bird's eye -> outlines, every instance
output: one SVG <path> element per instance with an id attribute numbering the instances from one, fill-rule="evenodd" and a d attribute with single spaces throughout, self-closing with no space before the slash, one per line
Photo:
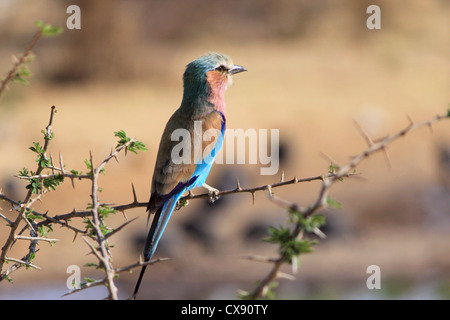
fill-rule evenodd
<path id="1" fill-rule="evenodd" d="M 227 70 L 227 68 L 225 66 L 221 65 L 215 68 L 217 69 L 214 70 L 221 72 L 223 72 Z"/>

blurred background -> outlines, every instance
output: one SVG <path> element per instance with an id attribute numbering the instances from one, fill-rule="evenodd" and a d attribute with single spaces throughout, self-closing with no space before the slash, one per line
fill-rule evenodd
<path id="1" fill-rule="evenodd" d="M 35 20 L 64 27 L 64 33 L 56 37 L 41 39 L 33 51 L 36 57 L 29 67 L 33 74 L 27 86 L 12 84 L 0 101 L 0 188 L 9 196 L 18 200 L 24 197 L 26 183 L 13 177 L 22 167 L 35 168 L 34 155 L 28 148 L 35 141 L 41 141 L 52 104 L 57 107 L 53 128 L 56 135 L 49 148 L 55 159 L 61 152 L 68 169 L 86 171 L 84 163 L 91 150 L 96 164 L 103 160 L 117 143 L 113 132 L 122 129 L 148 146 L 149 152 L 119 156 L 119 163 L 110 162 L 100 182 L 102 202 L 121 204 L 132 202 L 131 183 L 135 186 L 139 201 L 148 201 L 153 168 L 160 137 L 166 121 L 179 105 L 182 97 L 182 74 L 187 63 L 212 50 L 225 53 L 250 71 L 235 77 L 235 84 L 227 92 L 227 128 L 280 129 L 280 172 L 274 176 L 260 176 L 260 165 L 214 165 L 207 183 L 220 189 L 234 188 L 237 176 L 243 188 L 277 182 L 283 170 L 287 179 L 325 174 L 330 163 L 321 152 L 343 164 L 367 146 L 353 123 L 355 119 L 374 140 L 408 126 L 408 116 L 418 122 L 446 112 L 450 101 L 450 3 L 444 0 L 399 2 L 350 0 L 340 1 L 287 0 L 211 1 L 39 0 L 0 0 L 0 73 L 4 76 L 12 66 L 12 56 L 19 56 L 36 30 Z M 437 299 L 450 298 L 450 126 L 447 120 L 412 133 L 388 147 L 390 167 L 381 153 L 368 158 L 357 168 L 361 175 L 333 186 L 330 196 L 342 204 L 344 208 L 323 210 L 328 220 L 324 230 L 328 237 L 317 245 L 314 253 L 301 256 L 301 265 L 294 281 L 280 280 L 277 297 L 284 299 Z M 172 258 L 147 270 L 139 299 L 236 299 L 236 289 L 249 290 L 269 272 L 269 265 L 241 259 L 244 254 L 275 256 L 276 247 L 260 240 L 267 235 L 267 227 L 287 224 L 287 213 L 258 192 L 254 206 L 249 194 L 224 196 L 213 206 L 202 200 L 191 201 L 188 207 L 174 213 L 155 256 Z M 40 244 L 35 262 L 42 270 L 21 270 L 12 274 L 13 283 L 1 282 L 0 299 L 59 299 L 66 292 L 67 266 L 79 264 L 83 277 L 101 278 L 101 273 L 82 265 L 95 260 L 82 240 L 69 231 L 55 226 L 51 237 L 61 239 L 56 245 Z M 137 262 L 147 230 L 145 209 L 126 211 L 127 218 L 139 218 L 111 239 L 115 267 Z M 45 195 L 36 210 L 54 215 L 87 208 L 90 186 L 86 181 L 75 182 L 75 190 L 68 181 L 55 192 Z M 274 189 L 276 195 L 304 206 L 314 201 L 320 186 L 316 181 Z M 117 281 L 121 299 L 130 296 L 139 273 L 122 274 Z M 77 4 L 81 9 L 81 30 L 66 30 L 67 6 Z M 381 30 L 368 30 L 366 8 L 373 3 L 381 7 Z M 366 268 L 377 264 L 381 270 L 381 290 L 368 290 Z M 105 288 L 95 288 L 62 299 L 103 299 L 107 294 Z M 16 244 L 10 255 L 19 258 L 26 252 L 27 242 Z M 127 219 L 120 213 L 108 219 L 110 226 L 119 226 Z M 0 226 L 0 242 L 5 240 L 8 230 L 3 221 Z M 10 215 L 8 203 L 0 203 L 3 215 Z"/>

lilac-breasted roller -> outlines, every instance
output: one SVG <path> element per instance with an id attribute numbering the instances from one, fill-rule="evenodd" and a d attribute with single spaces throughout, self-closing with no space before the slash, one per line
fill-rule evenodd
<path id="1" fill-rule="evenodd" d="M 196 187 L 204 186 L 210 194 L 218 191 L 205 183 L 217 152 L 222 147 L 225 129 L 226 117 L 224 94 L 227 88 L 232 82 L 232 75 L 245 71 L 245 67 L 234 65 L 228 56 L 218 53 L 209 53 L 191 62 L 187 66 L 183 76 L 183 82 L 184 90 L 181 105 L 170 118 L 162 135 L 160 143 L 152 180 L 151 194 L 147 209 L 150 213 L 155 213 L 145 244 L 143 252 L 144 260 L 149 261 L 154 253 L 161 237 L 178 200 L 186 191 Z M 180 141 L 174 137 L 173 132 L 188 132 L 183 150 L 182 161 L 180 161 L 180 152 L 174 152 L 180 145 Z M 137 294 L 146 266 L 143 265 L 133 296 Z M 218 132 L 211 140 L 203 139 L 205 132 L 212 132 Z M 183 154 L 190 151 L 191 155 Z M 201 129 L 202 133 L 195 132 Z"/>

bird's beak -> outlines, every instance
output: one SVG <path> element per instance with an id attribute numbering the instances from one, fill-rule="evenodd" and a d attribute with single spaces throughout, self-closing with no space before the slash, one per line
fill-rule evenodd
<path id="1" fill-rule="evenodd" d="M 228 70 L 228 73 L 232 75 L 242 72 L 247 71 L 247 69 L 243 67 L 238 65 L 234 65 L 231 69 Z"/>

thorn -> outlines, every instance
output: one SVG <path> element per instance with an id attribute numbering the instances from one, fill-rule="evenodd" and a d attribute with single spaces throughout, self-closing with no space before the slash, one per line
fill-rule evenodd
<path id="1" fill-rule="evenodd" d="M 289 274 L 282 272 L 278 272 L 277 276 L 280 278 L 282 278 L 290 280 L 295 280 L 295 277 Z"/>
<path id="2" fill-rule="evenodd" d="M 429 121 L 428 126 L 430 130 L 430 132 L 433 136 L 433 129 L 431 121 L 430 123 Z"/>
<path id="3" fill-rule="evenodd" d="M 294 256 L 293 256 L 291 260 L 292 270 L 293 273 L 296 274 L 298 270 L 298 257 Z"/>
<path id="4" fill-rule="evenodd" d="M 71 179 L 71 183 L 74 190 L 75 189 L 74 178 L 73 177 L 69 178 Z"/>
<path id="5" fill-rule="evenodd" d="M 389 155 L 387 151 L 386 146 L 383 146 L 382 149 L 388 170 L 392 170 L 392 168 Z"/>
<path id="6" fill-rule="evenodd" d="M 55 174 L 54 166 L 53 161 L 52 155 L 50 152 L 49 155 L 51 167 L 52 174 Z"/>
<path id="7" fill-rule="evenodd" d="M 252 261 L 268 263 L 272 263 L 277 262 L 277 258 L 273 258 L 264 256 L 254 255 L 246 255 L 241 257 L 241 258 L 246 259 Z"/>
<path id="8" fill-rule="evenodd" d="M 415 123 L 414 122 L 409 114 L 406 115 L 409 122 L 410 122 L 410 126 L 411 126 Z"/>
<path id="9" fill-rule="evenodd" d="M 285 173 L 284 175 L 284 169 L 281 173 L 281 177 L 280 182 L 284 182 L 284 177 Z"/>
<path id="10" fill-rule="evenodd" d="M 265 285 L 262 290 L 261 296 L 262 294 L 263 298 L 265 296 L 267 296 L 268 288 L 268 287 L 269 286 Z"/>
<path id="11" fill-rule="evenodd" d="M 372 140 L 367 133 L 362 127 L 356 120 L 353 120 L 354 123 L 359 132 L 363 137 L 369 147 L 371 147 L 373 145 L 373 141 Z"/>
<path id="12" fill-rule="evenodd" d="M 189 188 L 188 193 L 189 198 L 190 198 L 194 197 L 194 195 L 191 189 L 190 190 Z"/>
<path id="13" fill-rule="evenodd" d="M 251 192 L 252 196 L 252 202 L 254 206 L 255 204 L 255 191 L 253 191 Z"/>
<path id="14" fill-rule="evenodd" d="M 59 153 L 59 161 L 62 174 L 66 173 L 65 172 L 64 166 L 63 163 L 62 155 L 63 154 Z M 73 185 L 73 182 L 72 183 Z"/>
<path id="15" fill-rule="evenodd" d="M 77 237 L 78 233 L 79 232 L 75 231 L 75 235 L 74 236 L 73 241 L 74 243 Z"/>
<path id="16" fill-rule="evenodd" d="M 271 191 L 271 186 L 269 185 L 267 185 L 266 188 L 268 192 L 268 196 L 271 200 L 273 198 L 272 189 Z"/>
<path id="17" fill-rule="evenodd" d="M 135 190 L 134 185 L 132 182 L 132 187 L 133 199 L 133 203 L 138 203 L 137 196 Z"/>
<path id="18" fill-rule="evenodd" d="M 113 155 L 113 150 L 111 147 L 111 150 L 110 155 L 113 156 L 117 163 L 119 163 L 119 161 L 117 157 L 117 154 Z"/>
<path id="19" fill-rule="evenodd" d="M 238 289 L 237 292 L 238 295 L 243 296 L 248 296 L 249 294 L 249 292 L 244 290 Z"/>
<path id="20" fill-rule="evenodd" d="M 236 190 L 237 190 L 241 191 L 242 189 L 240 185 L 240 182 L 238 177 L 236 177 L 236 183 L 237 185 Z"/>
<path id="21" fill-rule="evenodd" d="M 91 168 L 92 178 L 95 178 L 93 177 L 94 175 L 94 168 L 93 159 L 92 152 L 93 151 L 89 150 L 90 160 L 90 164 Z"/>
<path id="22" fill-rule="evenodd" d="M 326 237 L 326 234 L 321 231 L 318 227 L 314 227 L 312 230 L 313 233 L 322 239 L 326 239 L 327 235 Z"/>
<path id="23" fill-rule="evenodd" d="M 326 154 L 322 152 L 320 152 L 320 155 L 324 158 L 331 162 L 331 164 L 333 164 L 336 168 L 337 169 L 338 169 L 339 171 L 340 167 L 336 161 Z"/>
<path id="24" fill-rule="evenodd" d="M 389 138 L 391 136 L 388 134 L 386 135 L 381 137 L 374 140 L 375 143 L 378 143 L 383 141 Z"/>

